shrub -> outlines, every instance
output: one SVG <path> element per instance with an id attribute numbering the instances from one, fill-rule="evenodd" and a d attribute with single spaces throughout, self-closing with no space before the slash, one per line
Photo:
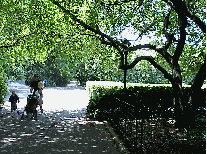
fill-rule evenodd
<path id="1" fill-rule="evenodd" d="M 97 110 L 97 115 L 102 114 L 100 117 L 103 116 L 103 113 L 108 113 L 113 112 L 113 113 L 118 109 L 122 112 L 134 112 L 138 113 L 139 111 L 139 116 L 143 116 L 147 118 L 151 115 L 163 114 L 163 116 L 172 116 L 172 113 L 166 111 L 173 107 L 173 89 L 170 85 L 165 86 L 165 85 L 160 86 L 148 85 L 142 86 L 144 85 L 138 86 L 128 86 L 126 90 L 125 88 L 124 90 L 122 86 L 103 86 L 95 85 L 90 87 L 90 94 L 91 96 L 89 104 L 87 108 L 88 114 L 89 112 L 92 116 Z M 199 103 L 198 103 L 193 107 L 205 106 L 205 89 L 203 89 L 201 95 L 200 93 L 200 98 Z M 183 100 L 187 103 L 188 99 L 187 95 L 190 90 L 190 87 L 184 87 L 184 95 Z"/>
<path id="2" fill-rule="evenodd" d="M 7 94 L 8 96 L 8 92 L 9 93 L 7 84 L 8 80 L 6 73 L 2 71 L 1 73 L 0 71 L 0 104 L 4 104 L 4 99 Z"/>

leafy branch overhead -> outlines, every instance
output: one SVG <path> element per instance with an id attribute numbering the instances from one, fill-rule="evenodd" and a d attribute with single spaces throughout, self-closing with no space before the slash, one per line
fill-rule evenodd
<path id="1" fill-rule="evenodd" d="M 198 1 L 186 0 L 99 0 L 92 1 L 84 0 L 72 0 L 68 1 L 60 0 L 40 0 L 32 1 L 17 0 L 13 1 L 1 1 L 0 6 L 1 35 L 0 38 L 0 71 L 7 72 L 9 77 L 14 76 L 23 78 L 25 74 L 33 74 L 31 65 L 36 67 L 35 71 L 40 72 L 45 75 L 56 76 L 52 70 L 60 74 L 61 81 L 67 82 L 71 79 L 75 79 L 79 80 L 83 83 L 89 80 L 100 80 L 123 81 L 123 71 L 119 69 L 127 70 L 127 81 L 131 82 L 156 83 L 162 82 L 166 83 L 171 82 L 176 93 L 176 105 L 182 104 L 182 83 L 192 84 L 192 90 L 196 94 L 205 79 L 206 31 L 206 2 L 203 0 Z M 43 71 L 37 67 L 48 65 Z M 151 50 L 156 54 L 149 56 Z"/>
<path id="2" fill-rule="evenodd" d="M 8 49 L 7 56 L 16 57 L 19 53 L 26 60 L 28 56 L 33 61 L 39 61 L 44 62 L 48 56 L 54 56 L 57 58 L 61 56 L 66 57 L 71 60 L 71 63 L 81 59 L 81 55 L 86 54 L 85 50 L 93 50 L 86 47 L 90 41 L 95 41 L 96 45 L 106 44 L 103 54 L 107 54 L 111 53 L 110 57 L 121 60 L 120 68 L 130 68 L 139 62 L 135 59 L 131 59 L 136 50 L 140 54 L 145 49 L 155 50 L 156 54 L 154 60 L 156 62 L 150 65 L 159 65 L 163 68 L 155 67 L 163 73 L 162 69 L 166 70 L 169 81 L 169 73 L 177 81 L 182 82 L 181 70 L 187 71 L 192 70 L 197 73 L 200 66 L 204 63 L 205 49 L 205 1 L 195 2 L 196 1 L 169 0 L 161 0 L 157 1 L 141 0 L 125 0 L 87 1 L 85 0 L 81 1 L 73 0 L 69 2 L 56 0 L 36 1 L 27 2 L 20 0 L 15 1 L 0 3 L 2 9 L 0 13 L 7 12 L 1 17 L 2 27 L 1 45 L 0 49 Z M 121 38 L 127 30 L 132 30 L 127 33 L 135 37 L 134 41 L 149 41 L 142 43 L 135 43 L 130 45 Z M 124 65 L 124 57 L 125 52 L 129 53 L 129 67 Z M 191 59 L 195 59 L 196 63 L 192 62 L 188 67 L 185 63 Z M 199 60 L 193 57 L 193 55 L 199 55 Z M 24 35 L 18 31 L 24 29 Z M 143 59 L 149 62 L 150 59 Z M 34 32 L 38 29 L 38 33 Z M 6 55 L 1 56 L 6 58 Z M 114 53 L 115 50 L 119 52 Z M 183 9 L 180 9 L 181 5 Z"/>
<path id="3" fill-rule="evenodd" d="M 86 30 L 90 30 L 92 32 L 101 36 L 100 41 L 101 39 L 102 43 L 109 45 L 111 45 L 116 48 L 119 52 L 121 55 L 122 53 L 122 49 L 121 51 L 120 47 L 124 49 L 127 49 L 128 48 L 124 43 L 120 42 L 117 40 L 102 32 L 101 31 L 101 30 L 97 28 L 96 30 L 95 28 L 91 26 L 86 24 L 86 23 L 79 19 L 72 13 L 64 7 L 58 2 L 54 0 L 52 2 L 65 12 L 67 14 L 76 22 L 83 26 Z M 139 46 L 141 45 L 137 45 L 128 49 L 130 50 L 128 51 L 134 51 L 143 47 L 144 48 L 149 48 L 149 45 L 145 46 L 146 45 Z M 106 39 L 108 40 L 105 40 Z"/>
<path id="4" fill-rule="evenodd" d="M 123 1 L 113 0 L 109 2 L 103 1 L 99 1 L 98 3 L 92 2 L 88 4 L 88 12 L 94 12 L 91 10 L 96 10 L 96 19 L 92 20 L 88 16 L 92 15 L 92 13 L 84 16 L 78 14 L 74 15 L 68 6 L 67 10 L 64 3 L 53 0 L 51 1 L 64 12 L 74 21 L 78 23 L 87 30 L 99 36 L 101 43 L 109 45 L 113 47 L 118 51 L 120 57 L 120 68 L 124 70 L 132 69 L 138 63 L 143 60 L 147 61 L 157 69 L 163 73 L 166 78 L 170 81 L 173 86 L 174 91 L 176 91 L 175 96 L 176 121 L 181 121 L 178 117 L 182 115 L 183 107 L 182 71 L 180 61 L 183 58 L 182 55 L 185 51 L 187 45 L 198 43 L 200 37 L 205 42 L 204 37 L 204 33 L 206 33 L 206 26 L 204 21 L 205 19 L 205 2 L 202 0 L 202 5 L 196 6 L 197 3 L 193 3 L 190 1 L 177 0 L 143 1 L 141 0 L 137 1 L 131 0 Z M 118 41 L 117 36 L 120 35 L 129 24 L 138 32 L 139 38 L 143 38 L 144 35 L 148 37 L 152 36 L 156 39 L 147 44 L 130 46 L 126 41 Z M 140 50 L 146 48 L 156 51 L 157 55 L 161 56 L 165 61 L 164 63 L 171 69 L 167 70 L 165 66 L 160 64 L 161 60 L 156 60 L 151 56 L 137 56 L 130 64 L 126 64 L 124 61 L 127 57 L 128 52 Z M 205 59 L 202 59 L 203 62 L 194 80 L 192 88 L 195 87 L 194 84 L 201 86 L 204 80 L 205 69 L 204 69 Z M 186 35 L 193 30 L 198 38 L 190 38 Z M 193 13 L 191 7 L 194 4 L 194 10 L 198 11 L 198 13 Z M 202 46 L 206 43 L 200 43 Z M 198 48 L 198 45 L 194 45 Z M 195 92 L 195 89 L 191 90 Z M 95 25 L 97 26 L 90 26 Z M 204 51 L 198 50 L 204 52 Z"/>
<path id="5" fill-rule="evenodd" d="M 4 45 L 0 46 L 0 48 L 6 48 L 7 49 L 15 46 L 21 41 L 23 41 L 21 40 L 29 36 L 37 33 L 40 28 L 38 28 L 38 29 L 31 33 L 23 36 L 19 38 L 12 43 L 7 45 Z"/>
<path id="6" fill-rule="evenodd" d="M 133 62 L 129 65 L 124 65 L 120 66 L 120 69 L 126 70 L 131 69 L 138 63 L 143 60 L 145 60 L 149 61 L 152 65 L 163 73 L 165 77 L 169 79 L 172 83 L 174 83 L 172 75 L 171 75 L 164 69 L 158 64 L 157 64 L 152 56 L 141 56 L 136 58 L 135 58 Z"/>

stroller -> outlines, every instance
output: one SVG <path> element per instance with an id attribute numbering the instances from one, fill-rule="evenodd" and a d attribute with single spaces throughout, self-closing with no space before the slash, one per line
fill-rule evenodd
<path id="1" fill-rule="evenodd" d="M 29 95 L 28 95 L 27 99 L 27 103 L 24 112 L 25 110 L 25 112 L 23 113 L 21 118 L 23 119 L 24 115 L 24 113 L 26 112 L 26 118 L 27 118 L 29 114 L 32 114 L 31 119 L 35 118 L 33 119 L 37 120 L 37 111 L 36 109 L 38 104 L 38 100 L 39 96 L 34 93 Z"/>

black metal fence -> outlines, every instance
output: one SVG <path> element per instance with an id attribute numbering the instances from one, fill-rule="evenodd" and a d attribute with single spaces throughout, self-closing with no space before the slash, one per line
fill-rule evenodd
<path id="1" fill-rule="evenodd" d="M 131 105 L 125 102 L 121 102 L 118 108 L 112 108 L 107 111 L 100 112 L 96 115 L 96 119 L 101 121 L 106 120 L 116 133 L 123 142 L 130 153 L 185 153 L 191 149 L 191 153 L 199 153 L 205 152 L 205 118 L 205 110 L 197 110 L 197 125 L 192 129 L 189 128 L 185 129 L 181 129 L 175 128 L 173 115 L 173 108 L 168 107 L 164 109 L 160 106 L 154 107 L 139 106 Z"/>

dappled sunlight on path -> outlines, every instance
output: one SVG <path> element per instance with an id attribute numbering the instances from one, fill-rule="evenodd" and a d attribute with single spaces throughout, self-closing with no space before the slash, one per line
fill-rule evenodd
<path id="1" fill-rule="evenodd" d="M 21 119 L 21 115 L 17 115 L 13 118 L 8 114 L 1 118 L 0 119 L 0 152 L 13 153 L 13 152 L 17 153 L 38 153 L 42 152 L 47 153 L 57 153 L 55 152 L 64 153 L 117 153 L 116 148 L 112 143 L 109 135 L 102 123 L 88 121 L 87 122 L 85 118 L 81 118 L 80 115 L 83 115 L 84 111 L 80 112 L 79 111 L 79 115 L 75 115 L 66 111 L 60 112 L 49 112 L 42 114 L 38 114 L 38 121 L 30 120 L 29 118 L 25 118 Z"/>
<path id="2" fill-rule="evenodd" d="M 66 88 L 45 88 L 43 92 L 43 98 L 44 102 L 43 105 L 44 113 L 40 113 L 39 106 L 38 109 L 37 121 L 31 119 L 31 114 L 22 117 L 23 110 L 27 102 L 27 95 L 30 94 L 28 86 L 21 85 L 17 83 L 9 84 L 10 94 L 5 99 L 5 108 L 0 111 L 0 153 L 50 153 L 48 154 L 57 153 L 84 153 L 88 154 L 99 153 L 117 153 L 117 147 L 112 143 L 112 139 L 103 123 L 95 121 L 89 121 L 86 117 L 86 108 L 89 98 L 86 91 L 81 88 Z M 9 97 L 13 89 L 21 99 L 17 109 L 20 113 L 19 116 L 16 112 L 10 113 L 10 102 L 8 102 Z"/>

